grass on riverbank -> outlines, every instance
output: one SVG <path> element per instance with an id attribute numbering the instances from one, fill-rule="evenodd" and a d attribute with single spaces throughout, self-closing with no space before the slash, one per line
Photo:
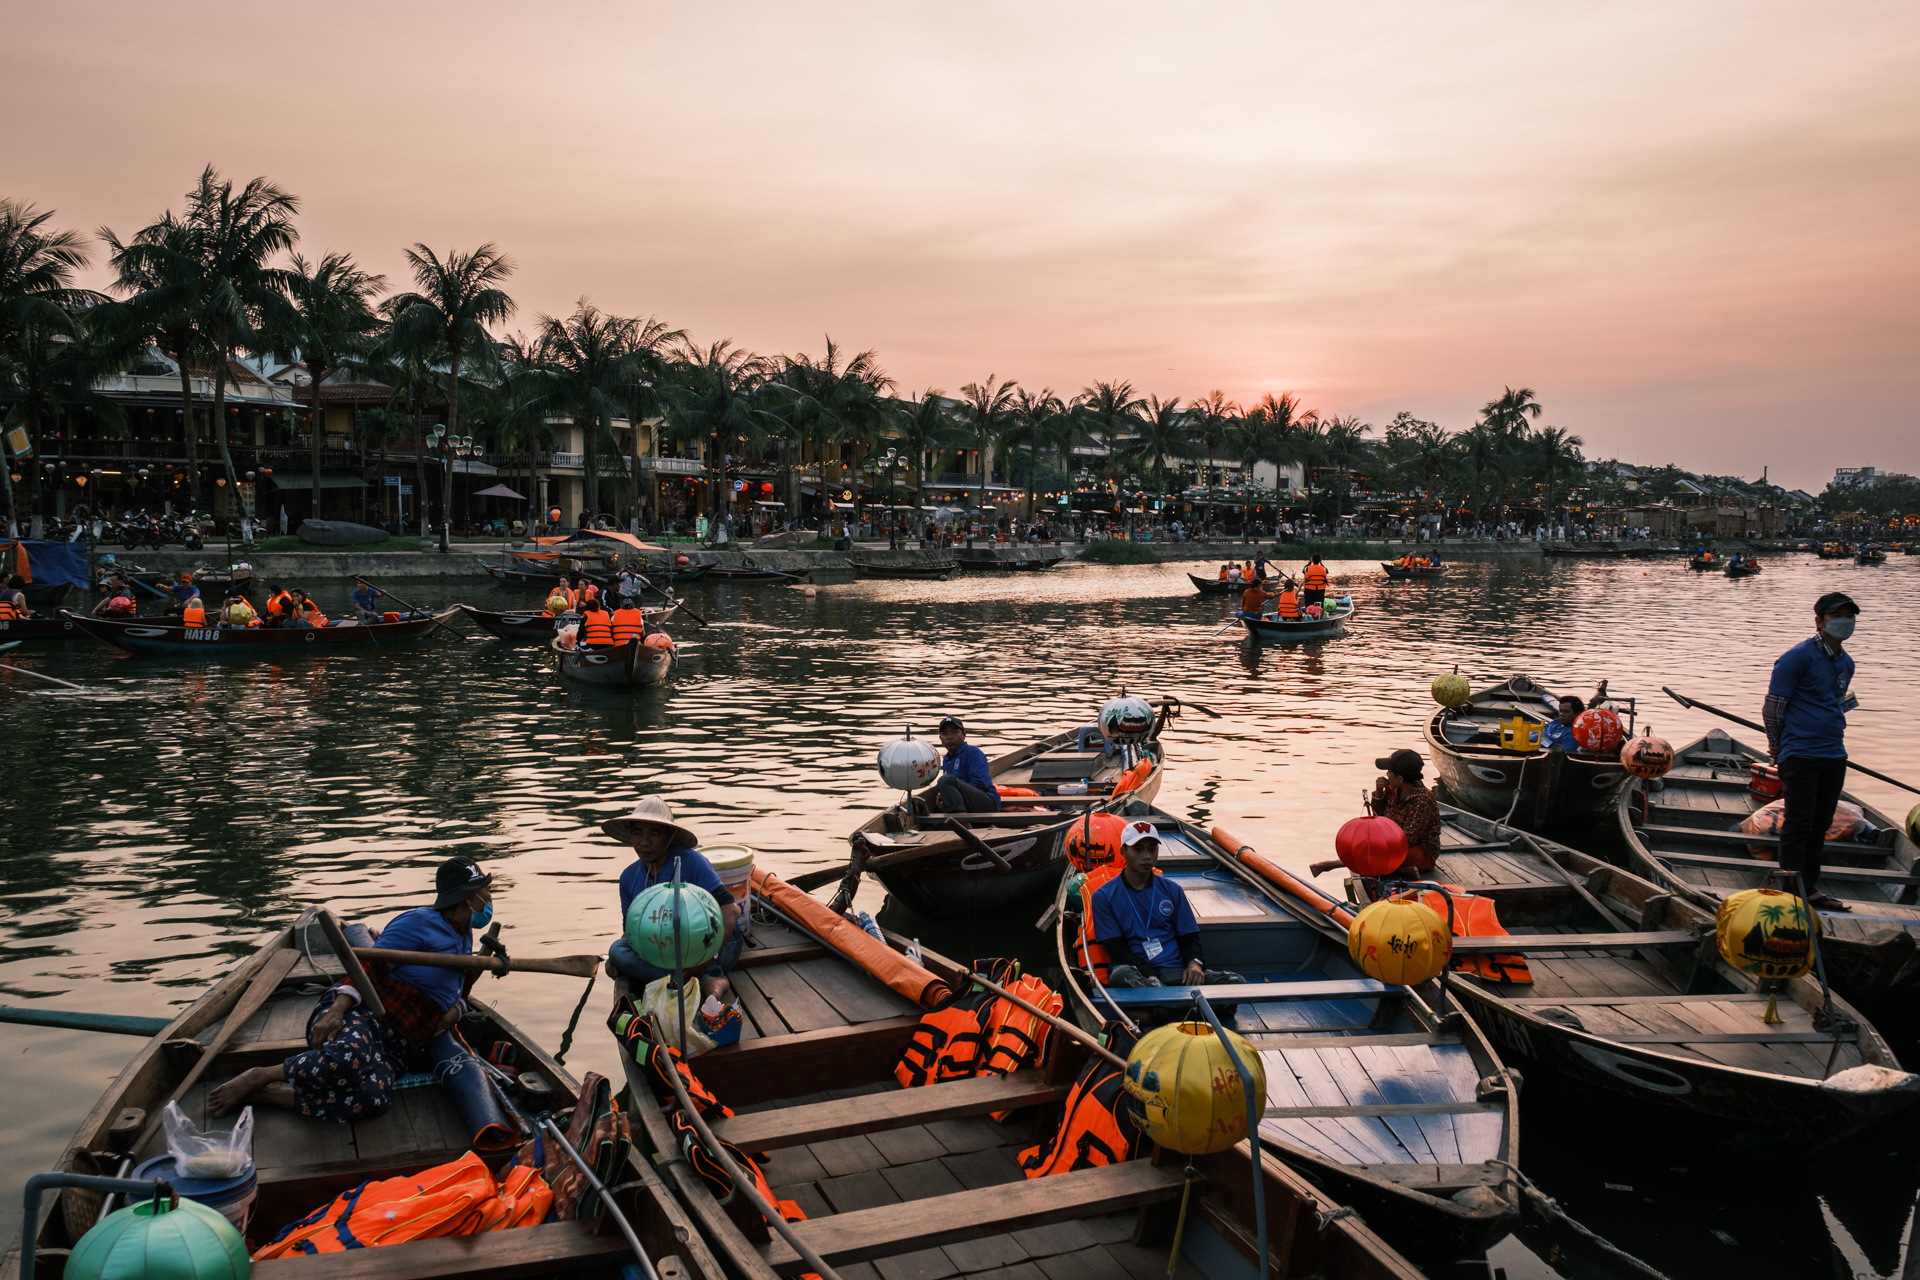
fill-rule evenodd
<path id="1" fill-rule="evenodd" d="M 1147 544 L 1117 539 L 1104 539 L 1087 544 L 1077 555 L 1077 559 L 1085 562 L 1112 565 L 1152 564 L 1160 561 Z"/>

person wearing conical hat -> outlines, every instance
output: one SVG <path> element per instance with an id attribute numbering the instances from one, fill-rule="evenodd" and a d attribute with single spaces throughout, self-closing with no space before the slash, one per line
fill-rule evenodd
<path id="1" fill-rule="evenodd" d="M 688 828 L 678 823 L 668 803 L 651 795 L 641 800 L 629 815 L 604 822 L 601 829 L 612 838 L 635 849 L 636 860 L 625 868 L 619 877 L 620 915 L 623 935 L 610 946 L 606 970 L 609 977 L 625 977 L 642 984 L 672 975 L 638 956 L 624 938 L 624 925 L 631 902 L 651 886 L 672 882 L 677 864 L 681 883 L 707 890 L 720 907 L 725 944 L 711 965 L 700 975 L 703 994 L 725 1000 L 730 985 L 723 975 L 736 964 L 743 950 L 745 919 L 741 908 L 710 862 L 697 851 L 698 837 Z"/>

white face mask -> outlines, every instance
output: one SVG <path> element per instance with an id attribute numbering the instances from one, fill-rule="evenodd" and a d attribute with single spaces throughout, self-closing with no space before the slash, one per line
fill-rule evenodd
<path id="1" fill-rule="evenodd" d="M 1838 615 L 1828 617 L 1824 620 L 1825 632 L 1831 638 L 1842 641 L 1850 638 L 1854 631 L 1856 619 L 1850 616 Z"/>

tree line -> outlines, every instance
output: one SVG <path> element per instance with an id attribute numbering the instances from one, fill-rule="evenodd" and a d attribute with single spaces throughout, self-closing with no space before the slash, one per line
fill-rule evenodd
<path id="1" fill-rule="evenodd" d="M 957 454 L 977 454 L 976 498 L 984 506 L 990 457 L 1024 493 L 1029 520 L 1038 494 L 1063 491 L 1089 475 L 1103 488 L 1159 497 L 1239 471 L 1244 522 L 1261 495 L 1251 480 L 1257 464 L 1301 467 L 1309 512 L 1336 521 L 1360 487 L 1418 496 L 1481 521 L 1505 506 L 1555 511 L 1587 474 L 1580 436 L 1537 422 L 1543 410 L 1533 389 L 1505 388 L 1467 429 L 1452 431 L 1403 411 L 1384 427 L 1307 408 L 1294 393 L 1266 394 L 1244 408 L 1216 390 L 1189 400 L 1139 392 L 1130 380 L 1097 381 L 1071 395 L 988 376 L 948 395 L 933 386 L 903 396 L 873 350 L 850 352 L 828 337 L 819 354 L 758 355 L 724 339 L 702 343 L 658 318 L 610 315 L 582 298 L 569 316 L 537 315 L 529 332 L 505 332 L 518 309 L 507 288 L 515 263 L 495 244 L 441 253 L 420 242 L 404 251 L 410 279 L 397 289 L 344 252 L 303 255 L 296 223 L 301 200 L 264 177 L 236 184 L 208 165 L 182 203 L 124 237 L 104 226 L 93 237 L 113 278 L 106 294 L 76 286 L 96 246 L 21 200 L 0 200 L 0 383 L 8 425 L 24 426 L 33 441 L 62 411 L 89 410 L 109 429 L 126 429 L 123 411 L 95 387 L 153 345 L 178 364 L 189 484 L 200 485 L 204 439 L 197 421 L 193 374 L 212 375 L 210 452 L 230 484 L 238 484 L 224 409 L 231 362 L 240 357 L 300 359 L 307 367 L 315 511 L 321 486 L 321 383 L 333 375 L 392 388 L 387 405 L 360 415 L 364 445 L 411 437 L 417 448 L 422 494 L 428 492 L 423 426 L 436 409 L 450 438 L 471 435 L 488 452 L 533 461 L 554 443 L 551 424 L 566 420 L 581 429 L 587 510 L 600 512 L 611 484 L 637 505 L 645 433 L 670 450 L 704 445 L 709 485 L 725 485 L 727 461 L 776 467 L 789 511 L 798 511 L 802 464 L 819 462 L 823 489 L 839 489 L 842 469 L 894 449 L 900 476 L 920 485 Z M 440 512 L 452 512 L 452 467 L 442 467 Z M 622 461 L 614 421 L 632 422 Z M 39 499 L 37 468 L 25 469 L 32 500 Z"/>

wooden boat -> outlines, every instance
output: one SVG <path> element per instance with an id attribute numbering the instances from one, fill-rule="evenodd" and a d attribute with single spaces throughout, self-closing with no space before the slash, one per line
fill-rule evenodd
<path id="1" fill-rule="evenodd" d="M 886 564 L 850 559 L 849 563 L 857 577 L 883 579 L 946 580 L 958 571 L 959 567 L 956 561 L 950 560 L 921 563 Z"/>
<path id="2" fill-rule="evenodd" d="M 1630 554 L 1625 550 L 1616 544 L 1581 544 L 1547 543 L 1542 545 L 1542 554 L 1547 557 L 1584 557 L 1619 558 Z"/>
<path id="3" fill-rule="evenodd" d="M 1228 582 L 1216 578 L 1205 578 L 1190 573 L 1186 574 L 1201 595 L 1217 595 L 1236 596 L 1244 592 L 1248 587 L 1257 585 L 1265 587 L 1278 581 L 1276 577 L 1263 578 L 1255 582 L 1249 582 L 1244 580 Z"/>
<path id="4" fill-rule="evenodd" d="M 1493 900 L 1506 936 L 1455 938 L 1454 954 L 1524 955 L 1531 982 L 1504 983 L 1456 970 L 1448 981 L 1503 1053 L 1528 1059 L 1581 1085 L 1817 1144 L 1860 1131 L 1920 1100 L 1920 1078 L 1905 1072 L 1882 1037 L 1861 1012 L 1836 996 L 1832 1024 L 1823 1023 L 1821 986 L 1813 975 L 1764 984 L 1723 961 L 1713 944 L 1713 916 L 1680 896 L 1606 862 L 1461 811 L 1443 809 L 1447 827 L 1432 879 Z M 1779 1024 L 1761 1022 L 1770 994 L 1778 994 Z"/>
<path id="5" fill-rule="evenodd" d="M 57 615 L 46 617 L 0 619 L 0 642 L 49 641 L 77 638 L 84 635 L 69 612 L 62 609 Z"/>
<path id="6" fill-rule="evenodd" d="M 1724 569 L 1725 576 L 1729 578 L 1740 578 L 1754 575 L 1761 572 L 1761 566 L 1751 561 L 1742 560 L 1738 562 L 1728 562 Z"/>
<path id="7" fill-rule="evenodd" d="M 1862 565 L 1884 565 L 1887 561 L 1887 554 L 1882 550 L 1875 548 L 1863 548 L 1853 556 L 1856 563 Z"/>
<path id="8" fill-rule="evenodd" d="M 1541 726 L 1555 716 L 1538 684 L 1522 674 L 1472 695 L 1468 703 L 1456 711 L 1439 707 L 1426 723 L 1423 732 L 1437 775 L 1452 799 L 1478 814 L 1502 818 L 1529 831 L 1587 824 L 1607 816 L 1630 779 L 1615 754 L 1551 751 L 1519 752 L 1501 749 L 1499 721 L 1521 716 Z M 1631 733 L 1632 703 L 1615 703 L 1628 708 L 1625 719 Z"/>
<path id="9" fill-rule="evenodd" d="M 676 567 L 671 574 L 671 581 L 676 583 L 696 581 L 706 576 L 713 566 L 705 564 Z"/>
<path id="10" fill-rule="evenodd" d="M 747 584 L 769 582 L 797 582 L 809 580 L 811 576 L 810 570 L 784 571 L 749 564 L 742 567 L 714 565 L 707 568 L 706 577 L 712 581 L 735 584 Z"/>
<path id="11" fill-rule="evenodd" d="M 59 617 L 72 619 L 81 631 L 134 653 L 185 653 L 216 655 L 244 651 L 276 651 L 284 655 L 306 652 L 377 649 L 421 639 L 459 611 L 457 606 L 435 613 L 417 615 L 393 622 L 363 624 L 353 620 L 335 621 L 323 629 L 220 626 L 184 627 L 175 620 L 92 617 L 61 609 Z"/>
<path id="12" fill-rule="evenodd" d="M 167 1100 L 175 1097 L 194 1124 L 205 1126 L 208 1089 L 242 1069 L 282 1059 L 301 1049 L 315 984 L 335 982 L 342 971 L 309 912 L 293 925 L 266 936 L 256 950 L 145 1043 L 84 1118 L 56 1166 L 59 1172 L 112 1176 L 166 1150 L 158 1121 Z M 470 1149 L 471 1135 L 441 1087 L 431 1084 L 396 1089 L 392 1108 L 379 1118 L 335 1125 L 267 1105 L 254 1106 L 253 1155 L 259 1185 L 248 1228 L 250 1247 L 263 1246 L 280 1229 L 364 1181 L 406 1175 L 460 1158 Z M 580 1271 L 612 1278 L 634 1257 L 612 1222 L 561 1221 L 468 1237 L 414 1241 L 323 1257 L 294 1256 L 252 1263 L 253 1280 L 294 1280 L 320 1272 L 379 1280 L 496 1278 Z M 666 1280 L 675 1268 L 694 1280 L 724 1280 L 726 1276 L 648 1160 L 632 1153 L 616 1180 L 615 1201 Z M 475 1016 L 461 1023 L 462 1034 L 481 1055 L 503 1041 L 551 1086 L 554 1111 L 572 1107 L 581 1083 L 537 1043 L 482 1001 L 469 1000 Z M 42 1201 L 40 1219 L 25 1226 L 36 1233 L 38 1276 L 57 1275 L 71 1247 L 102 1213 L 100 1193 L 67 1189 Z M 19 1280 L 17 1249 L 0 1264 L 0 1280 Z M 497 1168 L 508 1152 L 481 1155 Z M 147 1124 L 157 1132 L 136 1147 Z"/>
<path id="13" fill-rule="evenodd" d="M 1754 850 L 1777 850 L 1779 837 L 1737 832 L 1740 821 L 1772 800 L 1750 791 L 1753 767 L 1768 757 L 1717 730 L 1677 751 L 1673 768 L 1650 789 L 1638 781 L 1618 799 L 1618 819 L 1634 872 L 1712 912 L 1728 893 L 1763 886 L 1778 862 L 1756 859 Z M 1879 829 L 1878 842 L 1827 841 L 1819 890 L 1852 903 L 1852 912 L 1822 912 L 1822 949 L 1830 981 L 1850 1000 L 1872 1007 L 1890 992 L 1908 993 L 1920 986 L 1920 853 L 1896 820 L 1849 793 L 1842 792 Z"/>
<path id="14" fill-rule="evenodd" d="M 1241 973 L 1247 984 L 1203 988 L 1225 1023 L 1247 1038 L 1265 1062 L 1269 1102 L 1260 1129 L 1261 1142 L 1317 1185 L 1353 1207 L 1402 1252 L 1447 1263 L 1492 1245 L 1519 1221 L 1517 1084 L 1461 1004 L 1431 982 L 1419 992 L 1368 978 L 1349 958 L 1347 928 L 1260 875 L 1245 843 L 1217 829 L 1211 833 L 1146 804 L 1128 804 L 1125 817 L 1150 821 L 1162 833 L 1158 871 L 1181 885 L 1198 920 L 1207 966 Z M 1100 988 L 1074 960 L 1083 922 L 1079 896 L 1063 884 L 1056 904 L 1055 947 L 1080 1024 L 1095 1031 L 1108 1019 L 1175 1010 L 1187 1003 L 1185 988 Z"/>
<path id="15" fill-rule="evenodd" d="M 1819 559 L 1847 559 L 1852 557 L 1855 553 L 1852 547 L 1842 544 L 1836 544 L 1828 543 L 1817 548 L 1815 553 Z"/>
<path id="16" fill-rule="evenodd" d="M 1049 569 L 1067 558 L 1064 552 L 1056 550 L 1041 551 L 1026 547 L 1011 548 L 1017 553 L 1014 558 L 1002 559 L 987 548 L 973 549 L 954 547 L 953 551 L 960 568 L 969 571 L 1036 572 Z"/>
<path id="17" fill-rule="evenodd" d="M 502 564 L 481 560 L 480 565 L 497 581 L 511 585 L 534 586 L 547 590 L 572 574 L 562 574 L 557 570 L 540 567 L 524 566 L 518 563 Z M 609 585 L 609 581 L 603 577 L 582 573 L 583 581 L 591 581 L 604 588 Z"/>
<path id="18" fill-rule="evenodd" d="M 570 614 L 557 618 L 540 610 L 509 612 L 488 611 L 462 604 L 455 606 L 483 630 L 500 639 L 515 642 L 550 641 L 561 622 L 578 622 L 578 615 Z M 649 627 L 661 625 L 679 609 L 676 602 L 670 605 L 644 607 L 642 612 Z"/>
<path id="19" fill-rule="evenodd" d="M 1034 1179 L 1024 1178 L 1017 1153 L 1054 1128 L 1053 1119 L 1090 1051 L 1055 1031 L 1038 1066 L 1006 1077 L 978 1076 L 902 1090 L 892 1073 L 919 1021 L 922 1005 L 846 959 L 834 942 L 855 927 L 810 901 L 810 915 L 795 919 L 783 907 L 797 892 L 755 872 L 748 949 L 731 975 L 747 1017 L 743 1039 L 692 1059 L 691 1070 L 736 1114 L 711 1125 L 718 1138 L 769 1157 L 763 1167 L 775 1199 L 795 1202 L 808 1217 L 790 1226 L 795 1236 L 845 1280 L 883 1276 L 994 1280 L 1165 1275 L 1186 1158 L 1138 1159 Z M 1419 1280 L 1421 1273 L 1362 1220 L 1263 1149 L 1262 1183 L 1268 1238 L 1266 1273 L 1278 1280 Z M 732 1277 L 757 1280 L 796 1276 L 810 1270 L 793 1246 L 735 1199 L 725 1206 L 693 1171 L 649 1085 L 629 1058 L 626 1109 L 659 1151 L 663 1173 Z M 1246 1143 L 1192 1161 L 1199 1176 L 1183 1235 L 1180 1276 L 1193 1280 L 1237 1280 L 1258 1275 L 1250 1147 Z M 923 983 L 964 981 L 961 966 L 926 952 L 920 973 Z"/>
<path id="20" fill-rule="evenodd" d="M 1697 571 L 1710 571 L 1723 566 L 1724 558 L 1714 555 L 1690 556 L 1688 563 L 1690 569 Z"/>
<path id="21" fill-rule="evenodd" d="M 1390 580 L 1434 579 L 1442 576 L 1444 566 L 1409 567 L 1390 562 L 1381 562 L 1381 566 Z"/>
<path id="22" fill-rule="evenodd" d="M 908 909 L 931 920 L 990 913 L 1050 896 L 1067 866 L 1064 843 L 1068 830 L 1088 813 L 1109 812 L 1135 799 L 1150 801 L 1159 789 L 1165 755 L 1159 736 L 1179 706 L 1170 700 L 1162 704 L 1158 720 L 1143 743 L 1115 749 L 1093 725 L 1061 732 L 988 761 L 996 786 L 1026 788 L 1042 793 L 1033 797 L 1005 797 L 999 812 L 952 814 L 914 812 L 931 806 L 937 787 L 921 791 L 912 806 L 897 805 L 874 816 L 851 835 L 850 879 L 870 870 Z M 1135 762 L 1151 759 L 1155 766 L 1135 791 L 1115 796 L 1114 787 Z M 1085 783 L 1086 794 L 1060 794 L 1060 788 Z"/>
<path id="23" fill-rule="evenodd" d="M 640 688 L 661 684 L 668 677 L 675 661 L 674 649 L 649 646 L 639 639 L 613 646 L 564 646 L 560 638 L 556 637 L 549 643 L 556 669 L 563 678 L 601 687 Z"/>
<path id="24" fill-rule="evenodd" d="M 1321 619 L 1302 618 L 1298 621 L 1285 621 L 1275 617 L 1243 618 L 1239 620 L 1251 639 L 1258 643 L 1313 639 L 1342 634 L 1345 624 L 1358 612 L 1349 596 L 1329 601 L 1330 611 Z"/>

